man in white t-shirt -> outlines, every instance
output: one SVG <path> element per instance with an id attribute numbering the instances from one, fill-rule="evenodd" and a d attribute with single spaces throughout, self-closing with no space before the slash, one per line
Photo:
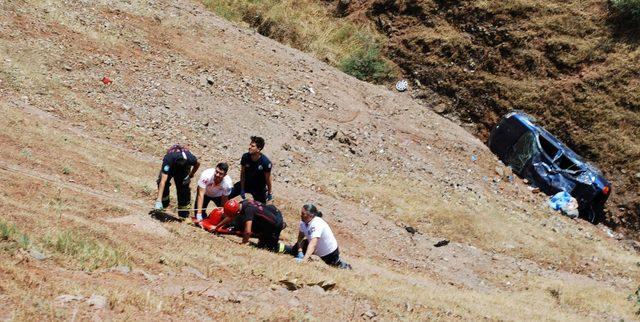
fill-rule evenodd
<path id="1" fill-rule="evenodd" d="M 228 163 L 220 163 L 214 168 L 210 168 L 203 171 L 197 183 L 196 204 L 196 208 L 194 215 L 199 222 L 206 217 L 206 209 L 210 201 L 213 201 L 217 207 L 221 207 L 228 199 L 228 197 L 233 187 L 232 179 L 227 175 L 228 167 Z"/>
<path id="2" fill-rule="evenodd" d="M 299 233 L 297 242 L 290 250 L 291 254 L 295 255 L 297 250 L 296 261 L 303 262 L 309 259 L 311 255 L 318 255 L 326 264 L 345 269 L 352 269 L 350 265 L 340 259 L 337 241 L 328 224 L 321 218 L 322 214 L 313 204 L 307 204 L 302 207 L 301 214 L 301 221 L 299 227 Z"/>

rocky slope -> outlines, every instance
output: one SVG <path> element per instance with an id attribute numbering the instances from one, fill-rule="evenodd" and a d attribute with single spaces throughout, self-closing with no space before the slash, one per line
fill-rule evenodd
<path id="1" fill-rule="evenodd" d="M 116 1 L 29 3 L 9 0 L 0 4 L 0 106 L 2 110 L 0 171 L 6 179 L 0 191 L 0 279 L 0 318 L 17 320 L 48 319 L 245 320 L 360 319 L 473 319 L 636 320 L 634 303 L 626 298 L 636 290 L 640 259 L 632 243 L 603 227 L 558 216 L 545 208 L 545 197 L 534 193 L 495 159 L 481 141 L 406 95 L 358 81 L 300 52 L 219 19 L 197 3 L 186 1 Z M 233 164 L 231 175 L 238 178 L 237 164 L 248 143 L 248 136 L 257 134 L 267 138 L 266 154 L 274 161 L 275 204 L 282 209 L 290 226 L 283 233 L 283 241 L 292 242 L 300 205 L 310 201 L 318 204 L 335 231 L 346 260 L 353 264 L 355 271 L 339 271 L 316 261 L 297 266 L 291 258 L 239 245 L 237 238 L 213 236 L 184 224 L 156 222 L 146 214 L 154 200 L 155 180 L 164 148 L 175 141 L 187 142 L 206 167 L 223 160 Z M 446 239 L 451 242 L 444 247 L 433 246 Z M 107 85 L 100 81 L 106 76 L 113 81 Z"/>
<path id="2" fill-rule="evenodd" d="M 640 132 L 638 44 L 638 25 L 618 16 L 608 1 L 525 1 L 509 2 L 416 0 L 406 1 L 385 0 L 327 1 L 327 7 L 347 19 L 373 25 L 389 40 L 385 43 L 385 55 L 395 63 L 412 82 L 413 97 L 419 99 L 439 113 L 454 119 L 483 141 L 501 116 L 512 110 L 523 110 L 534 116 L 549 130 L 582 155 L 597 164 L 614 185 L 614 192 L 608 204 L 608 225 L 636 235 L 640 228 Z"/>

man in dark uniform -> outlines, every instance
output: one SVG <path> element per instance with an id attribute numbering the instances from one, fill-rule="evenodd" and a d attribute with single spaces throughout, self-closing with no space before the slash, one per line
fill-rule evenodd
<path id="1" fill-rule="evenodd" d="M 276 252 L 283 252 L 285 247 L 279 242 L 280 234 L 285 226 L 282 214 L 274 205 L 266 205 L 254 200 L 244 200 L 239 203 L 235 200 L 228 200 L 224 205 L 224 214 L 225 218 L 219 223 L 217 227 L 222 228 L 232 223 L 237 226 L 238 231 L 242 231 L 243 243 L 248 243 L 249 239 L 252 235 L 258 238 L 258 247 L 267 249 Z"/>
<path id="2" fill-rule="evenodd" d="M 229 200 L 239 195 L 244 199 L 246 199 L 245 193 L 250 193 L 254 200 L 264 203 L 273 200 L 272 191 L 271 172 L 272 164 L 268 158 L 261 152 L 265 145 L 264 139 L 256 136 L 252 136 L 248 152 L 242 155 L 241 162 L 241 166 L 240 181 L 235 183 L 234 187 L 229 197 Z"/>
<path id="3" fill-rule="evenodd" d="M 170 203 L 170 191 L 171 179 L 173 178 L 176 188 L 178 203 L 178 213 L 180 217 L 187 218 L 189 213 L 190 205 L 190 191 L 189 184 L 198 169 L 200 164 L 195 156 L 190 152 L 186 146 L 176 144 L 169 148 L 163 159 L 162 166 L 157 182 L 158 184 L 158 191 L 157 198 L 154 209 L 161 210 L 168 207 Z"/>

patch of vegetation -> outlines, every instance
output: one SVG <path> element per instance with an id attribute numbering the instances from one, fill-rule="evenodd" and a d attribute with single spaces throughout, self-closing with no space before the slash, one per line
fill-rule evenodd
<path id="1" fill-rule="evenodd" d="M 67 175 L 71 174 L 72 170 L 71 169 L 69 166 L 64 166 L 66 167 L 63 167 L 62 173 L 66 175 Z"/>
<path id="2" fill-rule="evenodd" d="M 31 245 L 31 241 L 28 235 L 22 233 L 18 230 L 14 224 L 10 224 L 3 220 L 0 220 L 0 242 L 4 241 L 9 242 L 13 244 L 9 249 L 15 248 L 16 245 L 18 248 L 27 249 Z"/>
<path id="3" fill-rule="evenodd" d="M 615 8 L 636 22 L 640 22 L 640 0 L 612 0 L 611 2 L 614 8 Z"/>
<path id="4" fill-rule="evenodd" d="M 389 66 L 384 58 L 383 58 L 377 45 L 370 45 L 353 53 L 342 61 L 339 66 L 342 71 L 361 80 L 378 83 L 389 78 L 391 73 Z"/>
<path id="5" fill-rule="evenodd" d="M 31 158 L 32 156 L 32 152 L 28 149 L 22 149 L 21 151 L 21 155 L 26 158 Z"/>
<path id="6" fill-rule="evenodd" d="M 58 253 L 66 255 L 76 260 L 82 269 L 93 270 L 102 267 L 111 267 L 117 265 L 128 264 L 129 257 L 126 252 L 116 249 L 102 243 L 80 236 L 75 232 L 68 230 L 51 235 L 47 235 L 44 239 L 45 246 Z"/>
<path id="7" fill-rule="evenodd" d="M 635 313 L 636 315 L 640 315 L 640 285 L 633 294 L 629 295 L 628 299 L 633 302 L 636 307 L 637 308 Z"/>
<path id="8" fill-rule="evenodd" d="M 310 53 L 320 60 L 324 61 L 336 67 L 344 66 L 347 72 L 358 78 L 374 82 L 379 82 L 385 79 L 391 69 L 388 61 L 384 59 L 377 44 L 383 38 L 370 23 L 356 22 L 345 19 L 336 18 L 332 8 L 327 4 L 311 0 L 222 0 L 218 1 L 202 0 L 204 4 L 221 17 L 234 22 L 248 25 L 261 34 L 291 46 L 297 49 Z"/>

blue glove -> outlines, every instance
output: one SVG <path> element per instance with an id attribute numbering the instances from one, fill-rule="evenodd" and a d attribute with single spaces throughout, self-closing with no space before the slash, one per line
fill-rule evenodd
<path id="1" fill-rule="evenodd" d="M 273 196 L 272 194 L 268 194 L 266 198 L 266 201 L 270 201 L 273 200 Z"/>
<path id="2" fill-rule="evenodd" d="M 243 200 L 246 200 L 246 197 L 244 189 L 241 189 L 240 191 L 240 195 Z"/>
<path id="3" fill-rule="evenodd" d="M 304 253 L 301 251 L 299 251 L 295 259 L 295 260 L 297 263 L 301 263 L 302 262 L 304 257 Z"/>
<path id="4" fill-rule="evenodd" d="M 189 185 L 190 183 L 191 178 L 190 176 L 186 176 L 183 180 L 183 185 Z"/>
<path id="5" fill-rule="evenodd" d="M 157 210 L 161 210 L 163 209 L 163 205 L 161 201 L 156 201 L 154 209 L 155 208 Z"/>

